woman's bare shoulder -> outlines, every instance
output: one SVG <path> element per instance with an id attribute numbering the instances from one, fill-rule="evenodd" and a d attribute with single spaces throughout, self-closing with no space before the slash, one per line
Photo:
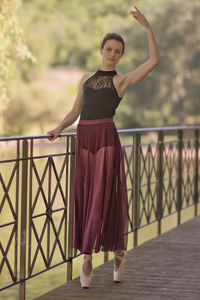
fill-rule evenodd
<path id="1" fill-rule="evenodd" d="M 84 73 L 82 78 L 83 82 L 84 85 L 85 81 L 87 81 L 90 77 L 94 75 L 94 72 L 86 72 L 88 73 Z"/>

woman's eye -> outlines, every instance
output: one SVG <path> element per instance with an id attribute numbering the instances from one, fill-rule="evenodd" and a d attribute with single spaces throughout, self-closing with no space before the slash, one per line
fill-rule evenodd
<path id="1" fill-rule="evenodd" d="M 118 50 L 116 51 L 115 52 L 115 53 L 120 54 L 120 51 Z M 107 51 L 111 51 L 111 48 L 106 48 Z"/>

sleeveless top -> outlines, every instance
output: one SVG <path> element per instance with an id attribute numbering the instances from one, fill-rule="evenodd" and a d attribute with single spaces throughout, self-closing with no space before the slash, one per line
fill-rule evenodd
<path id="1" fill-rule="evenodd" d="M 83 96 L 81 109 L 80 120 L 90 120 L 102 118 L 111 118 L 114 116 L 116 108 L 117 108 L 120 102 L 123 97 L 119 97 L 119 96 L 113 82 L 113 76 L 117 74 L 116 70 L 108 71 L 104 71 L 99 69 L 90 77 L 84 82 L 83 89 Z"/>

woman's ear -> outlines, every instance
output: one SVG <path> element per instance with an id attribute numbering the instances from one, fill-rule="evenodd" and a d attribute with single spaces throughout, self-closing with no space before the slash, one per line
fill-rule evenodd
<path id="1" fill-rule="evenodd" d="M 103 53 L 103 49 L 102 48 L 99 49 L 102 56 Z"/>

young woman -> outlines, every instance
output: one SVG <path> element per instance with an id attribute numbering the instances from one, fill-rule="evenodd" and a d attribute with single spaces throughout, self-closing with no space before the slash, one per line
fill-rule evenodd
<path id="1" fill-rule="evenodd" d="M 128 209 L 128 201 L 123 156 L 119 137 L 113 119 L 115 112 L 127 89 L 143 78 L 159 64 L 159 53 L 151 26 L 145 17 L 136 6 L 134 11 L 130 11 L 131 15 L 136 19 L 146 28 L 148 37 L 149 49 L 149 58 L 142 64 L 132 71 L 124 74 L 117 74 L 115 69 L 117 64 L 123 55 L 125 47 L 124 39 L 118 33 L 109 33 L 103 38 L 100 49 L 102 57 L 101 67 L 94 73 L 88 73 L 84 74 L 81 80 L 76 100 L 72 109 L 55 129 L 48 132 L 51 137 L 47 138 L 52 141 L 56 139 L 61 131 L 75 122 L 80 113 L 80 119 L 77 127 L 77 131 L 75 155 L 75 171 L 73 184 L 72 201 L 72 245 L 74 249 L 79 249 L 81 254 L 84 254 L 80 276 L 81 286 L 86 288 L 90 287 L 93 278 L 92 261 L 92 253 L 102 251 L 114 251 L 114 263 L 113 278 L 115 282 L 120 282 L 122 276 L 127 253 Z"/>

